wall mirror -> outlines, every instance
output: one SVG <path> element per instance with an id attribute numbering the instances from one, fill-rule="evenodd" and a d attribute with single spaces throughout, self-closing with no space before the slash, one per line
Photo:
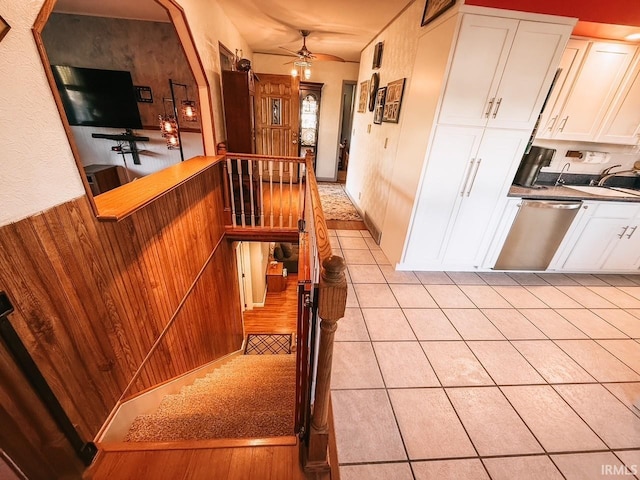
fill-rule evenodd
<path id="1" fill-rule="evenodd" d="M 89 196 L 98 195 L 192 157 L 205 154 L 202 125 L 212 130 L 208 84 L 187 27 L 182 10 L 170 0 L 139 0 L 133 4 L 129 2 L 96 2 L 92 0 L 47 0 L 34 27 L 34 34 L 79 169 Z M 162 119 L 173 121 L 173 132 L 161 131 Z M 195 107 L 195 115 L 189 116 L 184 112 Z M 200 70 L 194 72 L 194 62 Z"/>

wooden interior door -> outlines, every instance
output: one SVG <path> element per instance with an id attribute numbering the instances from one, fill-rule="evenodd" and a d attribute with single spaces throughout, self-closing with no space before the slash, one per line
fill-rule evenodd
<path id="1" fill-rule="evenodd" d="M 259 81 L 257 85 L 257 113 L 256 117 L 257 135 L 257 153 L 262 155 L 285 156 L 298 156 L 299 114 L 299 78 L 287 75 L 257 74 Z"/>

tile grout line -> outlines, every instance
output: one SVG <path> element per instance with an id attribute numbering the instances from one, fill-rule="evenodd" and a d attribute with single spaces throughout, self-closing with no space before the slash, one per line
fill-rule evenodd
<path id="1" fill-rule="evenodd" d="M 463 458 L 476 458 L 480 459 L 486 472 L 490 476 L 488 471 L 482 460 L 484 458 L 503 458 L 525 456 L 546 456 L 558 470 L 562 476 L 566 478 L 562 472 L 551 458 L 550 455 L 531 430 L 528 425 L 522 418 L 519 413 L 513 406 L 500 387 L 509 386 L 507 385 L 498 385 L 492 375 L 486 369 L 475 353 L 470 347 L 468 342 L 473 341 L 465 339 L 460 335 L 461 340 L 456 340 L 457 342 L 464 341 L 465 345 L 472 353 L 474 357 L 485 371 L 494 383 L 494 386 L 471 386 L 449 387 L 452 388 L 481 388 L 498 387 L 499 391 L 507 401 L 509 405 L 516 413 L 520 419 L 536 440 L 540 445 L 545 453 L 543 454 L 521 454 L 498 456 L 491 456 L 483 457 L 479 455 L 476 448 L 458 414 L 457 410 L 453 406 L 447 392 L 448 387 L 444 387 L 438 375 L 424 349 L 423 341 L 418 339 L 412 324 L 408 320 L 405 313 L 405 308 L 401 306 L 395 294 L 390 287 L 391 285 L 382 271 L 385 283 L 391 291 L 398 305 L 398 307 L 362 307 L 356 294 L 356 298 L 358 301 L 358 308 L 362 317 L 362 320 L 369 337 L 368 344 L 369 342 L 374 353 L 374 357 L 383 382 L 385 392 L 393 413 L 396 426 L 401 437 L 407 458 L 412 474 L 415 479 L 415 474 L 411 465 L 412 461 L 409 457 L 404 438 L 401 431 L 395 411 L 390 397 L 389 390 L 418 388 L 419 387 L 388 387 L 381 369 L 377 353 L 373 346 L 374 340 L 371 338 L 366 320 L 364 320 L 364 314 L 363 309 L 370 308 L 400 308 L 400 309 L 416 340 L 393 340 L 395 342 L 412 342 L 417 341 L 420 346 L 422 351 L 426 358 L 427 362 L 441 386 L 421 387 L 419 388 L 437 389 L 442 389 L 447 396 L 448 400 L 473 447 L 477 455 L 476 457 L 460 457 Z M 591 427 L 556 390 L 553 385 L 590 385 L 597 384 L 603 387 L 611 395 L 628 409 L 627 405 L 615 396 L 611 392 L 604 384 L 629 383 L 640 383 L 631 381 L 607 382 L 601 382 L 596 379 L 592 382 L 584 383 L 549 383 L 515 346 L 510 338 L 504 337 L 514 349 L 518 352 L 537 374 L 541 376 L 545 383 L 542 385 L 550 387 L 565 403 L 589 429 L 593 431 Z M 570 323 L 579 331 L 585 334 L 587 337 L 586 339 L 594 342 L 600 347 L 616 359 L 636 373 L 634 369 L 630 367 L 612 352 L 598 342 L 598 340 L 608 340 L 606 339 L 595 339 L 588 335 L 558 312 L 563 318 Z M 612 447 L 607 450 L 579 451 L 559 452 L 553 452 L 554 455 L 586 453 L 608 452 L 613 453 L 616 458 L 624 465 L 625 464 L 615 453 Z M 442 312 L 455 331 L 460 334 L 455 326 L 442 310 L 439 303 L 432 297 L 422 280 L 419 277 L 418 280 L 438 307 L 439 308 L 425 308 L 427 309 L 438 310 Z M 563 339 L 553 339 L 549 337 L 542 331 L 541 332 L 545 339 L 535 339 L 543 341 L 550 341 L 565 354 L 575 362 L 580 365 L 573 357 L 559 346 L 556 341 Z M 596 312 L 591 312 L 608 324 L 620 331 L 625 336 L 624 340 L 637 341 L 634 338 L 619 329 L 614 325 L 610 323 L 605 319 L 599 316 Z M 525 288 L 528 292 L 550 308 L 554 310 L 549 304 L 529 290 L 521 283 L 516 279 L 507 274 L 511 278 L 520 286 Z M 500 330 L 477 306 L 473 300 L 469 299 L 483 315 L 500 333 L 504 335 Z M 394 463 L 405 463 L 404 459 L 403 461 L 374 462 L 364 462 L 359 464 Z M 453 460 L 450 458 L 444 458 L 442 459 L 414 459 L 416 461 Z M 584 310 L 591 310 L 583 305 L 579 302 L 569 296 L 574 301 L 580 305 Z M 555 288 L 557 285 L 549 283 L 546 279 L 540 277 L 542 281 L 546 282 L 551 286 Z M 630 450 L 637 450 L 637 448 L 630 448 L 616 449 L 621 451 Z M 513 304 L 494 289 L 495 292 L 507 301 L 511 306 Z M 524 318 L 538 330 L 541 330 L 526 317 Z M 374 258 L 376 267 L 381 270 L 379 262 Z M 609 446 L 602 440 L 598 434 L 594 431 L 597 438 L 601 440 L 604 445 Z M 459 288 L 459 284 L 455 282 L 454 278 L 449 277 L 453 282 L 453 284 Z M 615 309 L 624 310 L 621 306 L 615 305 Z M 578 282 L 578 286 L 587 287 L 587 286 Z M 391 342 L 392 340 L 382 340 L 379 342 Z M 425 309 L 420 307 L 406 307 L 409 308 Z M 617 288 L 617 286 L 609 283 L 609 286 Z M 514 386 L 526 386 L 523 384 L 517 384 Z M 530 384 L 533 386 L 542 386 L 539 384 Z M 594 294 L 600 296 L 599 294 L 589 289 Z M 352 287 L 355 293 L 355 288 L 352 281 Z M 624 293 L 632 297 L 633 296 L 621 290 Z M 513 308 L 519 312 L 518 308 L 514 307 Z M 435 342 L 441 340 L 430 340 Z M 505 340 L 493 340 L 496 341 L 505 341 Z M 559 292 L 565 294 L 560 289 Z M 461 291 L 465 297 L 464 291 Z M 343 464 L 347 466 L 352 464 Z M 446 272 L 442 272 L 447 276 Z M 574 281 L 571 277 L 567 277 Z M 636 315 L 629 314 L 634 317 Z M 425 340 L 427 344 L 429 340 Z M 590 376 L 589 372 L 585 372 Z M 494 285 L 487 285 L 492 287 Z M 400 284 L 405 284 L 401 282 Z"/>

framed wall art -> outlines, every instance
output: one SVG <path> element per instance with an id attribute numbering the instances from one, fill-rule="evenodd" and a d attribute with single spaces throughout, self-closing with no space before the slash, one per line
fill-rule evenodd
<path id="1" fill-rule="evenodd" d="M 10 28 L 9 24 L 0 16 L 0 42 L 8 32 Z"/>
<path id="2" fill-rule="evenodd" d="M 382 121 L 394 123 L 398 123 L 404 88 L 405 78 L 391 82 L 387 85 L 387 89 L 385 98 L 385 102 L 383 110 L 383 116 Z"/>
<path id="3" fill-rule="evenodd" d="M 367 100 L 368 100 L 369 86 L 369 80 L 360 83 L 360 91 L 358 105 L 358 113 L 362 113 L 366 112 L 368 103 Z"/>
<path id="4" fill-rule="evenodd" d="M 379 74 L 376 72 L 374 72 L 371 77 L 369 87 L 369 101 L 368 108 L 369 106 L 369 111 L 373 112 L 374 111 L 376 96 L 378 90 L 379 84 Z"/>
<path id="5" fill-rule="evenodd" d="M 385 99 L 387 87 L 382 87 L 377 90 L 375 105 L 374 112 L 373 124 L 380 124 L 382 123 L 384 104 L 385 106 Z"/>
<path id="6" fill-rule="evenodd" d="M 427 0 L 425 6 L 422 19 L 421 26 L 423 26 L 427 24 L 435 19 L 455 4 L 457 0 Z"/>
<path id="7" fill-rule="evenodd" d="M 373 57 L 372 69 L 376 69 L 380 68 L 381 64 L 383 50 L 384 42 L 379 42 L 375 45 Z"/>

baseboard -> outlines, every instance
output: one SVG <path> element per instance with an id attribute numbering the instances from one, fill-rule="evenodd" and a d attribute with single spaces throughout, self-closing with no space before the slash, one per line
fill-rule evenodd
<path id="1" fill-rule="evenodd" d="M 366 212 L 363 212 L 356 202 L 350 194 L 345 188 L 344 190 L 357 212 L 363 220 L 364 223 L 375 242 L 379 245 L 381 238 L 381 231 Z"/>
<path id="2" fill-rule="evenodd" d="M 219 359 L 215 360 L 171 380 L 155 388 L 146 391 L 132 398 L 118 403 L 96 437 L 95 442 L 99 443 L 122 442 L 128 432 L 131 425 L 137 416 L 151 413 L 156 410 L 163 398 L 167 395 L 178 393 L 183 386 L 190 385 L 198 378 L 203 376 L 229 361 L 236 356 L 244 354 L 244 340 L 242 349 L 231 353 Z"/>
<path id="3" fill-rule="evenodd" d="M 373 221 L 369 215 L 365 213 L 363 217 L 365 225 L 366 226 L 375 242 L 379 245 L 381 240 L 381 231 Z"/>
<path id="4" fill-rule="evenodd" d="M 264 446 L 293 446 L 297 444 L 298 439 L 295 435 L 290 436 L 259 438 L 235 438 L 221 439 L 180 441 L 172 442 L 117 442 L 106 444 L 99 444 L 98 447 L 102 452 L 126 452 L 137 451 L 170 450 L 205 449 L 224 448 L 259 447 Z"/>

